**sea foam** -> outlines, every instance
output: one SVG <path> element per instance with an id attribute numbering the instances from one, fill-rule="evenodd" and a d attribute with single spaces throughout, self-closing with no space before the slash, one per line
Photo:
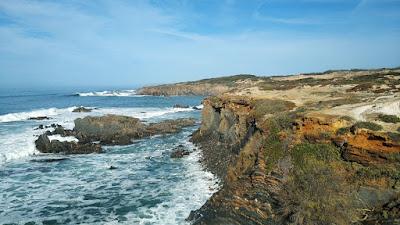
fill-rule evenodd
<path id="1" fill-rule="evenodd" d="M 0 115 L 0 123 L 3 122 L 11 122 L 27 120 L 30 118 L 35 117 L 43 117 L 45 116 L 50 117 L 58 115 L 67 112 L 72 112 L 72 110 L 76 107 L 68 107 L 70 108 L 58 109 L 59 108 L 40 109 L 27 112 L 23 112 L 4 114 L 6 115 Z"/>
<path id="2" fill-rule="evenodd" d="M 103 91 L 85 92 L 78 92 L 77 95 L 83 97 L 91 97 L 95 96 L 102 97 L 142 97 L 145 95 L 137 95 L 135 90 L 112 90 L 110 91 Z"/>

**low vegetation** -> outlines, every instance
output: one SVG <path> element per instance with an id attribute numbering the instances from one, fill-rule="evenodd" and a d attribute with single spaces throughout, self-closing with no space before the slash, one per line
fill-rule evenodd
<path id="1" fill-rule="evenodd" d="M 363 166 L 356 171 L 355 178 L 356 180 L 371 179 L 378 179 L 386 177 L 396 180 L 400 180 L 400 171 L 396 168 L 391 167 L 382 165 L 384 166 L 375 166 L 365 167 Z"/>
<path id="2" fill-rule="evenodd" d="M 349 189 L 345 179 L 340 173 L 343 166 L 344 162 L 340 160 L 340 154 L 338 149 L 332 145 L 328 144 L 320 144 L 302 143 L 291 148 L 291 156 L 294 167 L 286 188 L 284 190 L 285 202 L 285 206 L 288 216 L 293 224 L 346 224 L 350 221 L 354 220 L 356 214 L 351 206 L 352 202 Z"/>
<path id="3" fill-rule="evenodd" d="M 398 116 L 394 115 L 392 115 L 380 114 L 379 116 L 378 114 L 378 119 L 386 123 L 398 123 L 400 122 L 400 118 Z"/>
<path id="4" fill-rule="evenodd" d="M 263 99 L 259 99 L 254 101 L 253 100 L 252 104 L 254 107 L 254 116 L 257 120 L 263 117 L 268 114 L 275 114 L 280 113 L 291 110 L 296 106 L 293 102 L 281 100 Z"/>
<path id="5" fill-rule="evenodd" d="M 366 129 L 374 131 L 378 131 L 383 129 L 384 128 L 380 125 L 372 122 L 365 122 L 361 121 L 363 122 L 358 122 L 353 125 L 352 128 L 355 129 Z"/>
<path id="6" fill-rule="evenodd" d="M 399 76 L 400 73 L 394 71 L 390 71 L 386 73 L 381 73 L 377 70 L 375 74 L 373 71 L 365 71 L 366 75 L 355 76 L 350 78 L 342 77 L 337 77 L 329 79 L 321 79 L 310 77 L 294 80 L 281 80 L 273 79 L 269 77 L 263 78 L 259 85 L 258 85 L 261 90 L 287 90 L 292 89 L 296 87 L 307 86 L 323 86 L 335 84 L 336 85 L 355 85 L 354 87 L 349 89 L 348 92 L 365 91 L 370 89 L 374 86 L 372 84 L 376 85 L 380 85 L 384 84 L 388 85 L 394 89 L 396 85 L 400 84 L 400 80 L 396 79 L 390 79 L 387 75 Z M 345 71 L 329 71 L 329 72 L 309 74 L 306 75 L 319 75 L 326 74 L 332 72 L 347 72 Z"/>
<path id="7" fill-rule="evenodd" d="M 249 80 L 255 81 L 259 79 L 257 76 L 249 74 L 240 74 L 238 75 L 237 75 L 221 77 L 206 79 L 201 80 L 192 82 L 185 82 L 188 84 L 208 83 L 217 84 L 221 84 L 229 86 L 232 86 L 238 81 L 250 79 Z"/>
<path id="8" fill-rule="evenodd" d="M 292 131 L 293 124 L 297 115 L 294 113 L 285 113 L 269 118 L 262 123 L 260 127 L 267 132 L 263 141 L 263 146 L 265 154 L 266 168 L 266 172 L 269 173 L 279 160 L 283 158 L 287 154 L 289 149 L 289 145 L 291 141 Z"/>

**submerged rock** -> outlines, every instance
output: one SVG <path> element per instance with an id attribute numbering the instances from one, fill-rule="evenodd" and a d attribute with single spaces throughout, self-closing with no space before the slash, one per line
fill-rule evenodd
<path id="1" fill-rule="evenodd" d="M 45 158 L 41 159 L 33 159 L 29 161 L 34 162 L 45 163 L 50 162 L 58 162 L 62 161 L 69 160 L 69 158 Z"/>
<path id="2" fill-rule="evenodd" d="M 176 104 L 172 107 L 175 108 L 188 108 L 191 106 L 187 105 L 180 104 Z"/>
<path id="3" fill-rule="evenodd" d="M 150 135 L 163 134 L 179 132 L 183 127 L 191 126 L 195 125 L 195 119 L 191 118 L 181 118 L 183 119 L 169 120 L 162 121 L 158 123 L 152 123 L 147 126 L 146 129 L 147 134 Z"/>
<path id="4" fill-rule="evenodd" d="M 75 108 L 72 112 L 78 112 L 76 113 L 87 112 L 91 112 L 92 110 L 93 109 L 86 108 L 82 106 L 80 107 Z"/>
<path id="5" fill-rule="evenodd" d="M 37 117 L 31 117 L 27 119 L 30 120 L 47 120 L 52 119 L 46 116 L 39 116 Z"/>

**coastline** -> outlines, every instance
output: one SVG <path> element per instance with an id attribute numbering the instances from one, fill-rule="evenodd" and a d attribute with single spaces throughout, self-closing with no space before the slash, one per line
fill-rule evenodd
<path id="1" fill-rule="evenodd" d="M 385 117 L 392 118 L 400 115 L 400 90 L 397 86 L 398 70 L 383 70 L 330 72 L 325 74 L 278 77 L 268 81 L 276 84 L 260 90 L 260 81 L 236 79 L 235 84 L 227 83 L 234 89 L 203 99 L 202 126 L 194 133 L 191 139 L 202 151 L 202 165 L 222 180 L 222 187 L 200 209 L 193 211 L 187 219 L 194 224 L 309 224 L 322 222 L 340 224 L 390 224 L 399 222 L 400 184 L 398 178 L 400 161 L 398 157 L 400 153 L 399 124 L 382 121 L 380 115 L 393 114 Z M 190 88 L 180 85 L 169 85 L 172 94 L 190 92 Z M 376 86 L 370 85 L 369 80 L 386 79 Z M 166 88 L 162 87 L 160 92 L 150 88 L 154 93 L 163 93 Z M 243 82 L 248 86 L 242 90 Z M 347 211 L 337 211 L 343 207 Z"/>

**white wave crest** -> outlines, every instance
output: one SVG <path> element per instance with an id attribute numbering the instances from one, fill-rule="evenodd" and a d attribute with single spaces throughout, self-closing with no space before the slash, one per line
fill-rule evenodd
<path id="1" fill-rule="evenodd" d="M 111 91 L 104 91 L 86 92 L 78 92 L 77 95 L 83 97 L 91 97 L 95 96 L 102 97 L 142 97 L 145 95 L 137 95 L 135 90 L 113 90 Z"/>
<path id="2" fill-rule="evenodd" d="M 204 107 L 202 104 L 194 107 L 198 108 L 196 109 L 203 109 Z"/>
<path id="3" fill-rule="evenodd" d="M 28 112 L 11 113 L 3 115 L 0 115 L 0 123 L 3 122 L 11 122 L 27 120 L 30 118 L 37 117 L 46 117 L 44 116 L 50 117 L 58 115 L 67 112 L 72 112 L 72 110 L 76 107 L 70 107 L 68 108 L 60 109 L 56 108 L 42 109 L 35 110 Z"/>
<path id="4" fill-rule="evenodd" d="M 15 132 L 9 132 L 5 131 L 1 132 L 0 139 L 1 146 L 0 147 L 0 165 L 8 161 L 17 159 L 31 155 L 37 153 L 34 142 L 35 138 L 35 134 L 38 134 L 38 131 L 35 131 L 30 128 L 26 128 Z"/>
<path id="5" fill-rule="evenodd" d="M 48 137 L 50 141 L 55 140 L 57 140 L 61 142 L 77 142 L 79 141 L 76 137 L 72 136 L 61 137 L 63 136 L 56 134 L 58 135 L 52 135 L 48 136 Z"/>

